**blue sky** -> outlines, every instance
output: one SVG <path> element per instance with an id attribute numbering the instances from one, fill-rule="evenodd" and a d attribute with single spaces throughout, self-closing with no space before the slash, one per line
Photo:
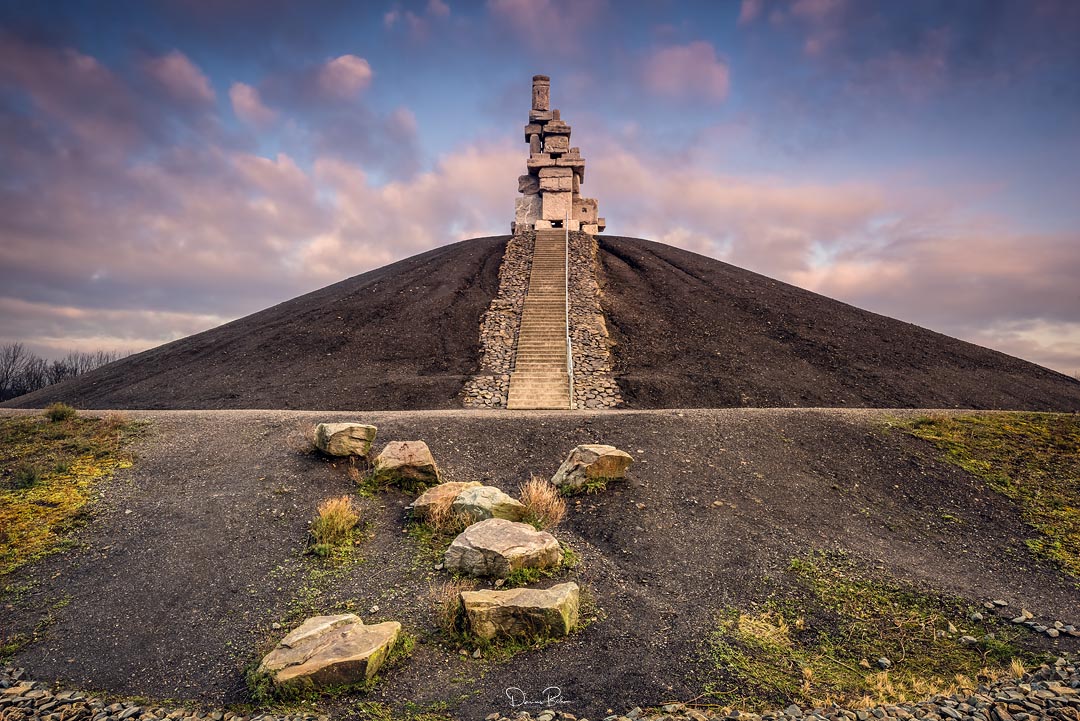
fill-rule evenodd
<path id="1" fill-rule="evenodd" d="M 1080 370 L 1080 215 L 1075 198 L 1080 174 L 1080 6 L 1069 0 L 994 1 L 742 0 L 691 3 L 524 0 L 315 3 L 178 0 L 171 2 L 7 2 L 0 15 L 0 342 L 23 341 L 49 355 L 76 349 L 137 350 L 196 331 L 399 258 L 466 237 L 506 232 L 527 148 L 521 136 L 533 73 L 551 75 L 553 103 L 570 123 L 589 165 L 584 192 L 598 198 L 610 231 L 673 243 L 871 309 L 1073 373 Z"/>

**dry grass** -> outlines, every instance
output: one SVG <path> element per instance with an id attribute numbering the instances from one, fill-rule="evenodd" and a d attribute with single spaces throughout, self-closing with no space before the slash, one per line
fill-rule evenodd
<path id="1" fill-rule="evenodd" d="M 541 530 L 547 530 L 558 525 L 564 517 L 566 510 L 566 503 L 556 487 L 546 480 L 534 475 L 530 480 L 520 486 L 520 499 L 527 509 L 525 520 Z"/>
<path id="2" fill-rule="evenodd" d="M 318 508 L 318 514 L 311 526 L 311 535 L 316 545 L 341 546 L 351 541 L 352 533 L 360 519 L 360 514 L 349 495 L 323 501 Z"/>
<path id="3" fill-rule="evenodd" d="M 469 514 L 453 513 L 452 506 L 455 496 L 448 496 L 440 499 L 437 503 L 431 505 L 424 518 L 424 523 L 434 532 L 440 534 L 454 534 L 459 533 L 465 529 L 471 521 Z"/>
<path id="4" fill-rule="evenodd" d="M 452 578 L 432 584 L 429 588 L 429 598 L 436 609 L 436 618 L 440 627 L 449 633 L 454 633 L 457 629 L 457 622 L 460 609 L 460 594 L 464 591 L 474 590 L 477 585 L 477 580 L 469 578 Z"/>

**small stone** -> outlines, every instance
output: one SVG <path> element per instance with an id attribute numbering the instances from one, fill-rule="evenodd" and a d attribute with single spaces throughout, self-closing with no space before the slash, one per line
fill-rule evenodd
<path id="1" fill-rule="evenodd" d="M 524 504 L 495 487 L 479 485 L 464 489 L 457 495 L 451 506 L 453 513 L 463 515 L 473 521 L 477 521 L 492 518 L 500 518 L 512 521 L 521 521 L 527 510 Z"/>
<path id="2" fill-rule="evenodd" d="M 1059 636 L 1060 632 L 1057 628 L 1047 628 L 1045 632 L 1048 637 L 1052 638 L 1056 638 Z"/>
<path id="3" fill-rule="evenodd" d="M 784 710 L 784 714 L 789 717 L 798 718 L 803 716 L 803 712 L 799 706 L 795 704 L 791 704 Z"/>
<path id="4" fill-rule="evenodd" d="M 878 667 L 884 670 L 891 668 L 892 664 L 891 660 L 886 657 L 882 657 L 877 660 Z"/>
<path id="5" fill-rule="evenodd" d="M 975 611 L 977 612 L 973 612 L 969 615 L 969 619 L 973 622 L 981 622 L 985 619 L 982 613 Z"/>
<path id="6" fill-rule="evenodd" d="M 392 621 L 367 626 L 354 614 L 312 617 L 284 637 L 261 662 L 257 672 L 271 676 L 275 684 L 313 688 L 358 683 L 371 678 L 379 669 L 400 634 L 401 624 Z"/>
<path id="7" fill-rule="evenodd" d="M 395 441 L 387 444 L 374 460 L 373 468 L 376 476 L 384 478 L 404 487 L 420 487 L 439 484 L 440 474 L 430 450 L 424 441 Z"/>
<path id="8" fill-rule="evenodd" d="M 522 568 L 547 568 L 559 565 L 562 557 L 561 547 L 558 542 L 550 533 L 539 531 L 527 524 L 493 518 L 471 525 L 455 538 L 443 556 L 447 569 L 473 576 L 504 578 L 515 570 Z"/>
<path id="9" fill-rule="evenodd" d="M 357 423 L 319 423 L 316 428 L 314 443 L 319 450 L 328 455 L 340 457 L 351 456 L 367 456 L 376 437 L 377 431 L 376 426 Z"/>
<path id="10" fill-rule="evenodd" d="M 1009 605 L 1007 601 L 1003 599 L 994 599 L 991 603 L 996 607 L 1006 607 Z"/>

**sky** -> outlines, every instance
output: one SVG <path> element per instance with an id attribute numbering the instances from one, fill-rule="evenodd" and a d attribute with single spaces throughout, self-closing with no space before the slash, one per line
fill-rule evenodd
<path id="1" fill-rule="evenodd" d="M 0 2 L 0 344 L 19 342 L 50 358 L 73 350 L 134 352 L 200 331 L 398 259 L 465 238 L 507 233 L 528 149 L 523 136 L 535 73 L 550 75 L 552 106 L 561 110 L 588 165 L 583 193 L 598 200 L 610 234 L 644 237 L 686 248 L 859 306 L 1074 374 L 1080 371 L 1080 3 L 1073 0 L 709 0 L 700 2 L 599 0 L 421 0 L 285 2 L 274 0 L 170 0 L 97 2 Z"/>

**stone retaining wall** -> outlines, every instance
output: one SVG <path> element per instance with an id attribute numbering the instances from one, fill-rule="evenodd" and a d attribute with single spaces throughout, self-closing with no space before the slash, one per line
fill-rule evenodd
<path id="1" fill-rule="evenodd" d="M 574 364 L 574 391 L 576 408 L 611 408 L 622 404 L 622 399 L 612 372 L 610 350 L 611 342 L 600 301 L 600 290 L 596 278 L 598 246 L 594 237 L 585 233 L 574 232 L 570 234 L 569 281 L 569 293 L 572 352 Z"/>
<path id="2" fill-rule="evenodd" d="M 609 336 L 600 301 L 600 291 L 596 278 L 598 247 L 594 236 L 573 231 L 570 235 L 569 262 L 569 304 L 576 408 L 609 408 L 621 405 L 622 399 L 612 373 Z M 481 371 L 467 382 L 462 392 L 462 403 L 469 408 L 505 408 L 524 299 L 528 288 L 536 231 L 529 231 L 512 237 L 508 244 L 499 273 L 499 288 L 481 322 L 480 339 L 482 352 Z"/>
<path id="3" fill-rule="evenodd" d="M 536 232 L 530 231 L 512 236 L 507 246 L 500 269 L 498 291 L 481 320 L 480 339 L 482 356 L 480 373 L 466 382 L 462 392 L 462 403 L 469 408 L 505 408 L 509 386 L 509 375 L 513 367 L 516 339 L 520 325 L 524 299 L 528 288 Z"/>

